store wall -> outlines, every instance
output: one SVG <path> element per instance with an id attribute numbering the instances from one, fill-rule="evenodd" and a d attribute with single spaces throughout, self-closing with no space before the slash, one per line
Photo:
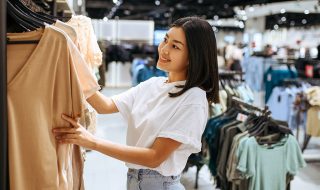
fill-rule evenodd
<path id="1" fill-rule="evenodd" d="M 219 31 L 215 33 L 217 42 L 217 46 L 218 48 L 222 48 L 229 43 L 236 43 L 243 42 L 243 32 L 226 31 L 220 30 Z"/>
<path id="2" fill-rule="evenodd" d="M 110 44 L 115 44 L 120 45 L 123 41 L 131 43 L 153 44 L 154 30 L 154 21 L 132 20 L 97 20 L 93 19 L 92 22 L 94 30 L 98 40 L 106 40 L 110 41 Z M 118 62 L 112 62 L 108 64 L 108 71 L 106 75 L 106 85 L 110 87 L 127 87 L 131 86 L 132 82 L 130 73 L 131 63 L 127 62 L 126 63 Z"/>

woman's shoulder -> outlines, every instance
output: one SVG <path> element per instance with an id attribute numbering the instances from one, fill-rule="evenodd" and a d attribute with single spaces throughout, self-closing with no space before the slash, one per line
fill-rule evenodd
<path id="1" fill-rule="evenodd" d="M 153 78 L 149 78 L 149 79 L 138 84 L 139 87 L 147 87 L 152 86 L 154 85 L 162 82 L 163 83 L 166 79 L 163 77 L 151 77 Z"/>
<path id="2" fill-rule="evenodd" d="M 185 99 L 184 104 L 188 105 L 192 104 L 197 105 L 202 105 L 207 104 L 206 92 L 200 88 L 198 87 L 193 87 L 189 89 L 185 92 L 186 99 L 185 97 Z"/>

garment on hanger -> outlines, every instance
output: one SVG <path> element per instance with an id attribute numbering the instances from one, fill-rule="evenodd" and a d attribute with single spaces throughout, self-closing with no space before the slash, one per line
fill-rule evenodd
<path id="1" fill-rule="evenodd" d="M 102 51 L 101 51 L 97 42 L 96 36 L 95 36 L 92 24 L 91 19 L 85 16 L 79 15 L 77 16 L 72 16 L 72 17 L 66 24 L 70 25 L 71 26 L 76 30 L 78 37 L 79 49 L 83 57 L 92 70 L 96 67 L 100 66 L 102 63 Z"/>
<path id="2" fill-rule="evenodd" d="M 84 108 L 83 113 L 84 117 L 80 120 L 80 122 L 87 130 L 93 134 L 95 133 L 96 129 L 96 112 L 91 106 L 91 105 L 86 102 L 84 105 Z M 78 36 L 76 31 L 73 27 L 58 20 L 57 21 L 52 27 L 57 27 L 61 32 L 65 32 L 67 37 L 71 37 L 70 38 L 76 47 L 77 48 L 73 48 L 74 52 L 80 49 L 78 41 Z M 83 86 L 91 90 L 85 90 L 85 97 L 87 98 L 94 94 L 94 93 L 100 89 L 100 87 L 96 82 L 95 76 L 91 73 L 91 77 L 80 76 L 80 78 L 92 79 L 90 80 L 85 81 L 81 81 Z M 89 66 L 85 63 L 84 65 L 85 61 L 81 56 L 77 58 L 80 59 L 79 64 L 75 64 L 77 70 L 80 70 L 79 73 L 84 73 L 88 74 L 90 73 L 84 71 L 90 70 Z M 75 54 L 79 55 L 82 53 L 78 52 Z"/>
<path id="3" fill-rule="evenodd" d="M 285 190 L 298 169 L 305 166 L 301 151 L 296 140 L 292 135 L 291 131 L 284 122 L 276 121 L 269 117 L 270 112 L 264 111 L 251 105 L 237 99 L 232 98 L 231 104 L 225 113 L 210 119 L 207 124 L 204 134 L 204 138 L 209 147 L 209 167 L 210 171 L 216 180 L 216 187 L 225 190 L 269 189 L 274 189 Z M 267 167 L 258 165 L 264 163 L 263 159 L 267 159 L 274 154 L 278 154 L 274 158 L 273 163 L 276 159 L 280 166 L 285 166 L 279 173 L 277 165 L 273 168 L 271 163 Z M 243 160 L 249 160 L 248 163 L 256 173 L 247 173 L 248 169 L 243 166 Z M 277 176 L 277 180 L 274 185 L 269 180 L 273 180 L 273 176 Z M 267 151 L 259 150 L 258 146 L 264 147 Z M 245 149 L 251 146 L 255 146 L 248 151 Z M 262 115 L 255 115 L 258 110 Z M 282 150 L 281 152 L 277 151 L 272 152 L 272 150 Z M 246 141 L 250 138 L 252 142 Z M 245 154 L 249 157 L 244 158 Z M 286 146 L 290 148 L 281 148 Z M 266 153 L 269 148 L 270 152 Z M 254 160 L 256 158 L 259 160 Z"/>
<path id="4" fill-rule="evenodd" d="M 82 179 L 83 169 L 83 159 L 79 147 L 75 145 L 65 145 L 57 144 L 52 131 L 53 127 L 66 126 L 72 126 L 61 118 L 61 114 L 64 113 L 74 117 L 81 117 L 83 110 L 83 103 L 85 100 L 84 91 L 87 96 L 94 91 L 90 88 L 96 90 L 97 82 L 90 80 L 92 74 L 86 69 L 80 69 L 82 64 L 86 66 L 81 60 L 79 53 L 70 39 L 63 33 L 54 27 L 46 26 L 44 29 L 30 32 L 8 34 L 8 37 L 13 40 L 39 40 L 39 44 L 30 44 L 8 45 L 8 90 L 9 132 L 9 158 L 10 188 L 19 190 L 40 189 L 72 190 L 84 188 Z"/>
<path id="5" fill-rule="evenodd" d="M 286 181 L 287 174 L 296 175 L 299 169 L 305 167 L 306 163 L 302 157 L 302 153 L 296 140 L 292 135 L 289 135 L 284 137 L 277 143 L 270 145 L 262 145 L 258 144 L 255 137 L 250 137 L 243 141 L 240 147 L 238 155 L 239 162 L 238 163 L 237 169 L 244 174 L 246 178 L 250 180 L 249 185 L 249 190 L 264 189 L 270 189 L 285 190 L 287 186 Z"/>

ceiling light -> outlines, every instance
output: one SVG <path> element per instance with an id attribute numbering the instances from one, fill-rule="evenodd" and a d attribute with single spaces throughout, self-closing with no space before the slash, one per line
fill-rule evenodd
<path id="1" fill-rule="evenodd" d="M 159 6 L 160 4 L 160 0 L 155 0 L 155 5 Z"/>
<path id="2" fill-rule="evenodd" d="M 309 10 L 305 10 L 304 13 L 305 14 L 309 14 L 311 12 Z"/>
<path id="3" fill-rule="evenodd" d="M 203 0 L 198 0 L 198 4 L 202 4 L 203 2 Z"/>
<path id="4" fill-rule="evenodd" d="M 108 21 L 108 18 L 105 16 L 103 19 L 103 21 Z"/>
<path id="5" fill-rule="evenodd" d="M 245 14 L 242 18 L 242 20 L 246 21 L 248 18 Z"/>
<path id="6" fill-rule="evenodd" d="M 276 30 L 280 28 L 279 27 L 276 23 L 276 25 L 274 25 L 274 29 Z"/>
<path id="7" fill-rule="evenodd" d="M 244 10 L 240 10 L 240 14 L 243 15 L 247 14 L 246 13 L 246 11 Z"/>
<path id="8" fill-rule="evenodd" d="M 126 15 L 130 15 L 131 14 L 130 10 L 125 10 L 124 13 Z"/>
<path id="9" fill-rule="evenodd" d="M 291 21 L 290 24 L 290 26 L 294 26 L 295 25 L 295 21 Z"/>
<path id="10" fill-rule="evenodd" d="M 302 21 L 302 24 L 306 24 L 307 22 L 306 18 L 305 20 L 304 18 Z"/>
<path id="11" fill-rule="evenodd" d="M 250 6 L 249 9 L 250 12 L 253 12 L 254 11 L 254 7 Z"/>
<path id="12" fill-rule="evenodd" d="M 113 0 L 113 3 L 116 4 L 117 4 L 118 0 Z"/>
<path id="13" fill-rule="evenodd" d="M 244 28 L 244 24 L 241 20 L 239 23 L 239 26 L 240 28 Z"/>
<path id="14" fill-rule="evenodd" d="M 281 14 L 283 14 L 287 11 L 286 10 L 282 8 L 280 11 Z"/>
<path id="15" fill-rule="evenodd" d="M 82 0 L 77 0 L 77 4 L 80 8 L 82 6 L 83 2 Z"/>
<path id="16" fill-rule="evenodd" d="M 286 17 L 282 17 L 281 20 L 281 21 L 285 22 L 286 21 Z"/>
<path id="17" fill-rule="evenodd" d="M 215 27 L 213 27 L 213 31 L 216 32 L 218 32 L 218 29 Z"/>
<path id="18" fill-rule="evenodd" d="M 218 14 L 217 16 L 216 14 L 213 18 L 215 19 L 213 20 L 218 20 L 219 18 Z"/>

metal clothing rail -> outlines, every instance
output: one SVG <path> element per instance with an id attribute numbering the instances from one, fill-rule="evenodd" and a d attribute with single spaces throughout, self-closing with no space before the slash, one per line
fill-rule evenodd
<path id="1" fill-rule="evenodd" d="M 7 0 L 1 0 L 0 3 L 0 40 L 0 55 L 0 190 L 9 190 L 9 183 L 8 160 L 8 127 L 7 106 L 7 83 L 6 48 L 6 40 L 2 40 L 6 38 L 6 26 Z"/>

